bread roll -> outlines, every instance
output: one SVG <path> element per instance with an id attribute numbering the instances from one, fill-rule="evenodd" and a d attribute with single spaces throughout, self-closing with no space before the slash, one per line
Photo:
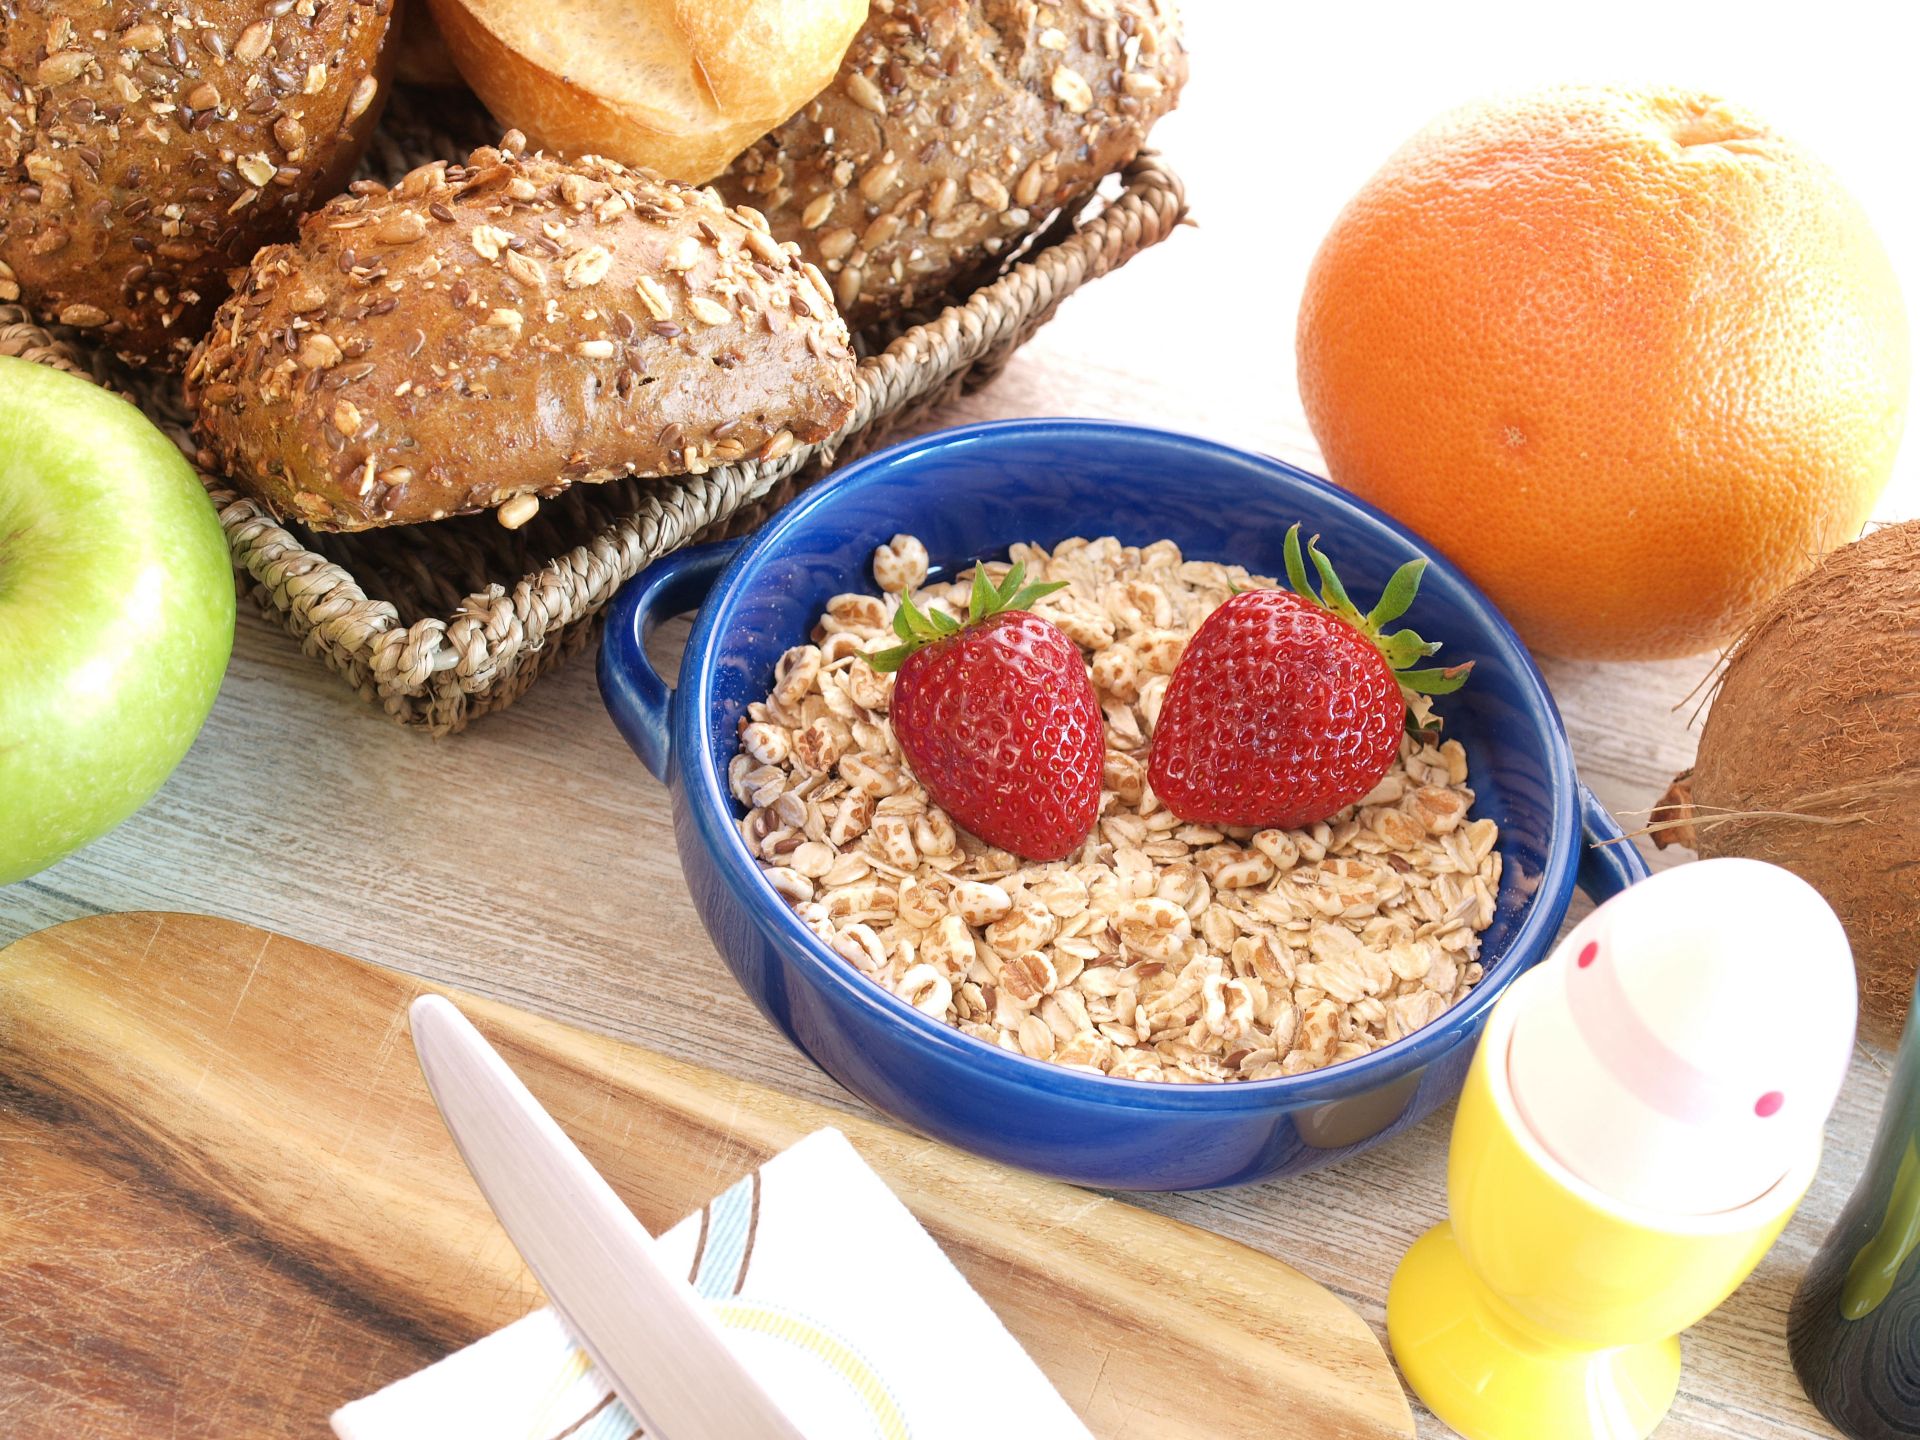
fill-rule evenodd
<path id="1" fill-rule="evenodd" d="M 299 215 L 340 188 L 366 148 L 383 101 L 391 0 L 47 0 L 24 7 L 0 6 L 0 299 L 19 299 L 44 320 L 82 327 L 132 362 L 178 365 L 202 333 L 227 288 L 226 275 L 264 243 L 293 234 Z"/>
<path id="2" fill-rule="evenodd" d="M 893 0 L 877 4 L 830 88 L 742 156 L 716 184 L 728 198 L 763 209 L 778 238 L 800 242 L 803 254 L 830 274 L 842 312 L 855 329 L 944 295 L 957 278 L 1002 253 L 1026 231 L 1135 156 L 1154 121 L 1173 107 L 1188 72 L 1177 19 L 1164 0 Z"/>
<path id="3" fill-rule="evenodd" d="M 276 511 L 326 531 L 430 520 L 512 502 L 502 520 L 518 520 L 572 482 L 703 470 L 746 456 L 770 459 L 837 429 L 851 409 L 853 354 L 822 277 L 770 239 L 757 212 L 728 210 L 712 191 L 676 186 L 599 158 L 570 162 L 519 153 L 525 140 L 514 133 L 459 165 L 425 165 L 389 190 L 366 180 L 304 221 L 298 243 L 262 250 L 189 366 L 187 381 L 206 467 L 224 471 Z"/>
<path id="4" fill-rule="evenodd" d="M 867 13 L 867 0 L 431 0 L 432 11 L 464 76 L 502 124 L 521 129 L 536 144 L 568 155 L 599 154 L 696 184 L 710 179 L 749 144 L 788 117 L 829 82 Z"/>

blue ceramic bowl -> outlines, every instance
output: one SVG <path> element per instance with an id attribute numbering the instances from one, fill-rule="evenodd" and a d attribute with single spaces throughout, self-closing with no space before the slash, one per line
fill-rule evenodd
<path id="1" fill-rule="evenodd" d="M 1077 420 L 1020 420 L 951 430 L 874 454 L 803 495 L 745 541 L 672 553 L 629 583 L 612 604 L 599 657 L 599 686 L 616 725 L 648 768 L 671 789 L 682 869 L 717 950 L 768 1018 L 845 1088 L 917 1130 L 980 1155 L 1081 1184 L 1120 1189 L 1189 1189 L 1253 1182 L 1330 1164 L 1415 1123 L 1458 1091 L 1489 1009 L 1513 979 L 1548 953 L 1577 884 L 1602 900 L 1646 873 L 1631 844 L 1597 846 L 1620 832 L 1575 777 L 1565 732 L 1544 682 L 1508 623 L 1451 564 L 1385 516 L 1304 471 L 1207 441 L 1130 425 Z M 1439 704 L 1447 732 L 1466 746 L 1479 813 L 1498 820 L 1504 868 L 1497 915 L 1483 939 L 1484 978 L 1468 998 L 1423 1030 L 1366 1057 L 1290 1078 L 1212 1085 L 1146 1084 L 1060 1068 L 991 1047 L 922 1014 L 867 980 L 815 938 L 763 878 L 740 836 L 725 776 L 745 706 L 768 693 L 777 657 L 806 637 L 830 596 L 869 589 L 873 547 L 901 531 L 922 537 L 939 568 L 1003 555 L 1009 543 L 1116 534 L 1130 544 L 1172 538 L 1188 556 L 1237 562 L 1260 574 L 1281 575 L 1283 535 L 1296 520 L 1321 537 L 1355 593 L 1376 594 L 1397 565 L 1420 553 L 1433 559 L 1409 622 L 1445 643 L 1444 660 L 1477 662 L 1469 686 Z M 649 665 L 643 642 L 660 619 L 700 607 L 674 690 Z"/>

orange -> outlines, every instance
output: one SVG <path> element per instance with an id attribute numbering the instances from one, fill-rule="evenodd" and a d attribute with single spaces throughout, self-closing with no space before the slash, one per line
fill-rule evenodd
<path id="1" fill-rule="evenodd" d="M 1340 214 L 1309 271 L 1297 332 L 1301 398 L 1333 478 L 1403 521 L 1467 570 L 1538 650 L 1586 658 L 1648 658 L 1692 654 L 1727 639 L 1755 607 L 1861 528 L 1889 475 L 1903 425 L 1909 362 L 1906 321 L 1893 273 L 1863 213 L 1824 166 L 1745 110 L 1707 96 L 1671 91 L 1568 86 L 1444 116 L 1393 156 Z"/>

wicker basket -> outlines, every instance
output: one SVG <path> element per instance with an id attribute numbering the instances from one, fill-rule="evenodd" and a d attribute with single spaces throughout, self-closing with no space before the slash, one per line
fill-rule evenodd
<path id="1" fill-rule="evenodd" d="M 861 336 L 855 410 L 841 432 L 769 464 L 739 463 L 707 474 L 573 487 L 519 531 L 508 531 L 489 514 L 343 535 L 320 534 L 277 520 L 220 476 L 201 476 L 217 506 L 241 582 L 262 608 L 360 693 L 405 726 L 445 735 L 518 698 L 540 674 L 590 641 L 595 618 L 621 584 L 658 556 L 694 540 L 748 530 L 799 487 L 915 426 L 928 411 L 991 380 L 1068 294 L 1166 237 L 1186 214 L 1182 186 L 1149 152 L 1122 171 L 1117 195 L 1094 195 L 1062 212 L 996 275 L 985 276 L 966 298 L 916 323 Z M 191 454 L 177 380 L 126 372 L 69 330 L 36 326 L 18 306 L 0 305 L 0 353 L 56 365 L 126 392 Z M 491 124 L 473 102 L 400 92 L 384 123 L 366 171 L 390 180 L 428 159 L 461 155 L 489 139 Z"/>

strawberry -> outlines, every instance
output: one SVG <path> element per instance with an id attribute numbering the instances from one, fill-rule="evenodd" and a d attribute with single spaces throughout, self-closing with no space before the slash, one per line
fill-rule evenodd
<path id="1" fill-rule="evenodd" d="M 876 671 L 897 671 L 890 708 L 895 735 L 914 776 L 958 824 L 988 843 L 1034 861 L 1060 860 L 1090 833 L 1098 811 L 1104 753 L 1102 717 L 1081 651 L 1060 629 L 1025 608 L 1062 584 L 1024 585 L 1024 566 L 1015 564 L 997 588 L 977 566 L 966 626 L 939 611 L 922 612 L 904 596 L 893 627 L 904 643 L 870 658 Z"/>
<path id="2" fill-rule="evenodd" d="M 1172 675 L 1151 741 L 1149 780 L 1154 792 L 1173 814 L 1189 823 L 1291 829 L 1322 821 L 1368 794 L 1394 761 L 1408 714 L 1408 691 L 1416 696 L 1451 692 L 1463 683 L 1472 663 L 1447 668 L 1405 669 L 1440 647 L 1405 629 L 1386 635 L 1381 628 L 1406 612 L 1416 595 L 1426 560 L 1411 560 L 1392 576 L 1373 610 L 1364 616 L 1351 603 L 1329 561 L 1311 539 L 1305 547 L 1323 581 L 1317 594 L 1308 579 L 1296 523 L 1287 534 L 1285 557 L 1291 592 L 1274 588 L 1239 592 L 1208 617 L 1189 642 Z"/>

